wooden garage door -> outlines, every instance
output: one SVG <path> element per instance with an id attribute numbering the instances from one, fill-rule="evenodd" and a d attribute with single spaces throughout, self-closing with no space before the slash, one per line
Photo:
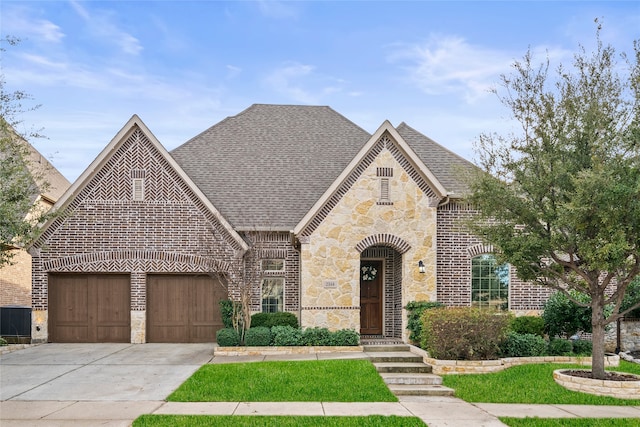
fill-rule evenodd
<path id="1" fill-rule="evenodd" d="M 48 285 L 49 327 L 49 341 L 63 343 L 130 342 L 130 280 L 129 275 L 69 274 L 56 274 L 49 276 Z"/>
<path id="2" fill-rule="evenodd" d="M 219 301 L 227 298 L 227 291 L 218 280 L 206 275 L 149 275 L 147 283 L 147 342 L 166 342 L 181 343 L 214 342 L 216 332 L 223 327 L 220 309 Z"/>

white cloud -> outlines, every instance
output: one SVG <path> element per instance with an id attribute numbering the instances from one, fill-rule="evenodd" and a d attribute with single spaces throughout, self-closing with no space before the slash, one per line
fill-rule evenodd
<path id="1" fill-rule="evenodd" d="M 144 49 L 137 38 L 125 31 L 119 28 L 113 21 L 114 14 L 108 11 L 92 11 L 91 13 L 77 1 L 69 2 L 78 15 L 87 23 L 87 27 L 91 33 L 102 41 L 111 44 L 115 44 L 125 53 L 131 55 L 137 55 Z"/>
<path id="2" fill-rule="evenodd" d="M 391 63 L 403 63 L 410 80 L 426 93 L 432 95 L 451 93 L 462 93 L 469 104 L 486 95 L 500 74 L 508 71 L 508 67 L 512 62 L 512 58 L 505 52 L 468 44 L 464 38 L 453 36 L 441 36 L 433 35 L 423 44 L 404 44 L 395 46 L 396 50 L 388 58 Z"/>
<path id="3" fill-rule="evenodd" d="M 2 34 L 14 36 L 20 38 L 27 38 L 32 39 L 37 42 L 59 43 L 65 36 L 61 28 L 50 20 L 42 19 L 32 16 L 35 12 L 30 9 L 23 7 L 11 7 L 3 4 L 2 15 Z"/>
<path id="4" fill-rule="evenodd" d="M 304 78 L 308 78 L 313 72 L 315 67 L 308 65 L 296 63 L 290 63 L 273 71 L 266 77 L 265 82 L 270 88 L 287 96 L 298 102 L 309 104 L 317 103 L 317 97 L 313 95 L 302 87 L 300 80 Z"/>

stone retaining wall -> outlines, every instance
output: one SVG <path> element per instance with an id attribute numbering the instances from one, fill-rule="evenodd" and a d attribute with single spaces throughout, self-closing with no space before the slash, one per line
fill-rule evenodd
<path id="1" fill-rule="evenodd" d="M 427 352 L 417 347 L 411 346 L 411 352 L 422 356 L 424 363 L 431 365 L 433 369 L 433 373 L 438 375 L 457 374 L 472 374 L 497 372 L 511 367 L 525 364 L 548 363 L 567 363 L 587 366 L 591 366 L 591 357 L 546 356 L 540 357 L 516 357 L 491 360 L 468 361 L 464 360 L 442 360 L 429 357 Z M 620 359 L 618 355 L 609 355 L 605 357 L 605 366 L 619 366 Z"/>
<path id="2" fill-rule="evenodd" d="M 554 370 L 553 376 L 556 383 L 570 390 L 602 396 L 609 396 L 622 399 L 638 399 L 640 396 L 640 378 L 636 381 L 622 381 L 600 380 L 589 378 L 584 378 L 563 374 L 562 370 Z"/>
<path id="3" fill-rule="evenodd" d="M 340 352 L 363 352 L 363 346 L 253 346 L 249 347 L 239 346 L 237 347 L 216 347 L 214 350 L 214 356 L 246 356 L 269 355 L 309 354 Z"/>

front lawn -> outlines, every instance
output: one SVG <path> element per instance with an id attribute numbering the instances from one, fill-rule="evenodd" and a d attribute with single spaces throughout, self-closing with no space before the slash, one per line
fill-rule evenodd
<path id="1" fill-rule="evenodd" d="M 371 363 L 365 360 L 324 360 L 322 361 L 281 361 L 250 363 L 216 364 L 204 365 L 174 392 L 168 397 L 168 401 L 191 402 L 283 402 L 287 401 L 310 402 L 396 402 L 397 398 L 391 393 Z"/>
<path id="2" fill-rule="evenodd" d="M 134 421 L 133 427 L 186 427 L 197 426 L 236 427 L 345 427 L 425 427 L 424 423 L 416 417 L 382 416 L 346 417 L 332 416 L 328 417 L 312 416 L 208 416 L 183 415 L 142 415 Z"/>
<path id="3" fill-rule="evenodd" d="M 518 418 L 500 417 L 501 421 L 511 427 L 637 427 L 640 421 L 636 418 L 609 418 L 605 419 L 587 418 L 562 418 L 552 419 L 530 418 Z"/>
<path id="4" fill-rule="evenodd" d="M 570 404 L 636 406 L 640 405 L 640 399 L 620 399 L 570 391 L 554 382 L 552 374 L 554 370 L 568 368 L 586 368 L 575 365 L 547 364 L 532 364 L 513 367 L 497 373 L 485 374 L 443 375 L 443 382 L 445 386 L 455 389 L 455 396 L 469 402 L 500 403 L 544 404 Z M 619 367 L 611 369 L 640 375 L 640 365 L 622 361 Z"/>

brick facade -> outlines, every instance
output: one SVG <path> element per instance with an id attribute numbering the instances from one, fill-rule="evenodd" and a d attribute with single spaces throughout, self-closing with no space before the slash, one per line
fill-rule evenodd
<path id="1" fill-rule="evenodd" d="M 478 213 L 471 206 L 462 202 L 453 201 L 438 208 L 437 243 L 438 248 L 437 261 L 437 289 L 438 301 L 450 306 L 469 306 L 471 302 L 471 259 L 479 254 L 491 252 L 491 248 L 484 245 L 478 237 L 470 234 L 464 229 L 463 222 L 474 217 Z M 512 266 L 509 290 L 509 306 L 511 310 L 520 313 L 536 312 L 542 309 L 544 303 L 552 292 L 550 288 L 528 284 L 518 279 Z"/>
<path id="2" fill-rule="evenodd" d="M 284 270 L 281 272 L 265 273 L 272 276 L 284 277 L 285 281 L 284 296 L 284 311 L 291 312 L 297 315 L 300 309 L 300 254 L 292 245 L 290 232 L 259 231 L 248 231 L 242 233 L 243 238 L 250 244 L 250 248 L 245 257 L 245 280 L 254 290 L 252 301 L 252 311 L 261 312 L 260 289 L 261 281 L 265 274 L 261 267 L 261 261 L 265 259 L 284 259 Z"/>
<path id="3" fill-rule="evenodd" d="M 25 250 L 15 250 L 11 263 L 0 268 L 0 306 L 14 306 L 31 307 L 31 257 Z"/>
<path id="4" fill-rule="evenodd" d="M 382 260 L 384 267 L 384 336 L 404 339 L 407 335 L 404 305 L 413 300 L 438 301 L 450 306 L 468 306 L 471 302 L 471 258 L 492 251 L 477 238 L 467 233 L 459 221 L 474 217 L 475 211 L 469 206 L 456 200 L 437 207 L 440 198 L 424 179 L 400 144 L 386 133 L 372 143 L 372 148 L 304 227 L 295 235 L 290 231 L 233 230 L 219 212 L 211 205 L 144 128 L 135 125 L 123 130 L 119 141 L 113 141 L 98 159 L 102 162 L 94 171 L 85 172 L 63 204 L 65 214 L 53 220 L 31 250 L 33 271 L 32 282 L 33 340 L 47 339 L 48 273 L 127 273 L 131 282 L 132 342 L 144 342 L 144 327 L 147 305 L 147 275 L 158 273 L 204 273 L 222 276 L 231 296 L 237 298 L 244 286 L 252 290 L 251 307 L 254 312 L 261 311 L 260 281 L 266 276 L 285 277 L 284 310 L 298 315 L 303 326 L 326 326 L 332 329 L 350 328 L 360 330 L 360 262 L 364 259 Z M 510 309 L 520 313 L 540 310 L 551 291 L 521 283 L 512 270 L 509 294 Z M 263 271 L 261 262 L 266 259 L 284 260 L 283 271 Z M 380 175 L 388 179 L 388 198 L 381 202 Z M 418 262 L 424 262 L 426 272 L 418 272 Z"/>
<path id="5" fill-rule="evenodd" d="M 131 274 L 131 311 L 143 311 L 146 307 L 146 273 L 196 273 L 225 274 L 231 287 L 239 282 L 242 272 L 241 249 L 226 230 L 140 129 L 134 127 L 124 142 L 103 166 L 78 193 L 67 207 L 64 214 L 52 223 L 31 250 L 33 258 L 33 310 L 47 312 L 48 273 L 57 272 L 126 273 Z M 132 178 L 144 176 L 144 201 L 132 201 Z M 35 315 L 34 319 L 43 319 Z"/>

